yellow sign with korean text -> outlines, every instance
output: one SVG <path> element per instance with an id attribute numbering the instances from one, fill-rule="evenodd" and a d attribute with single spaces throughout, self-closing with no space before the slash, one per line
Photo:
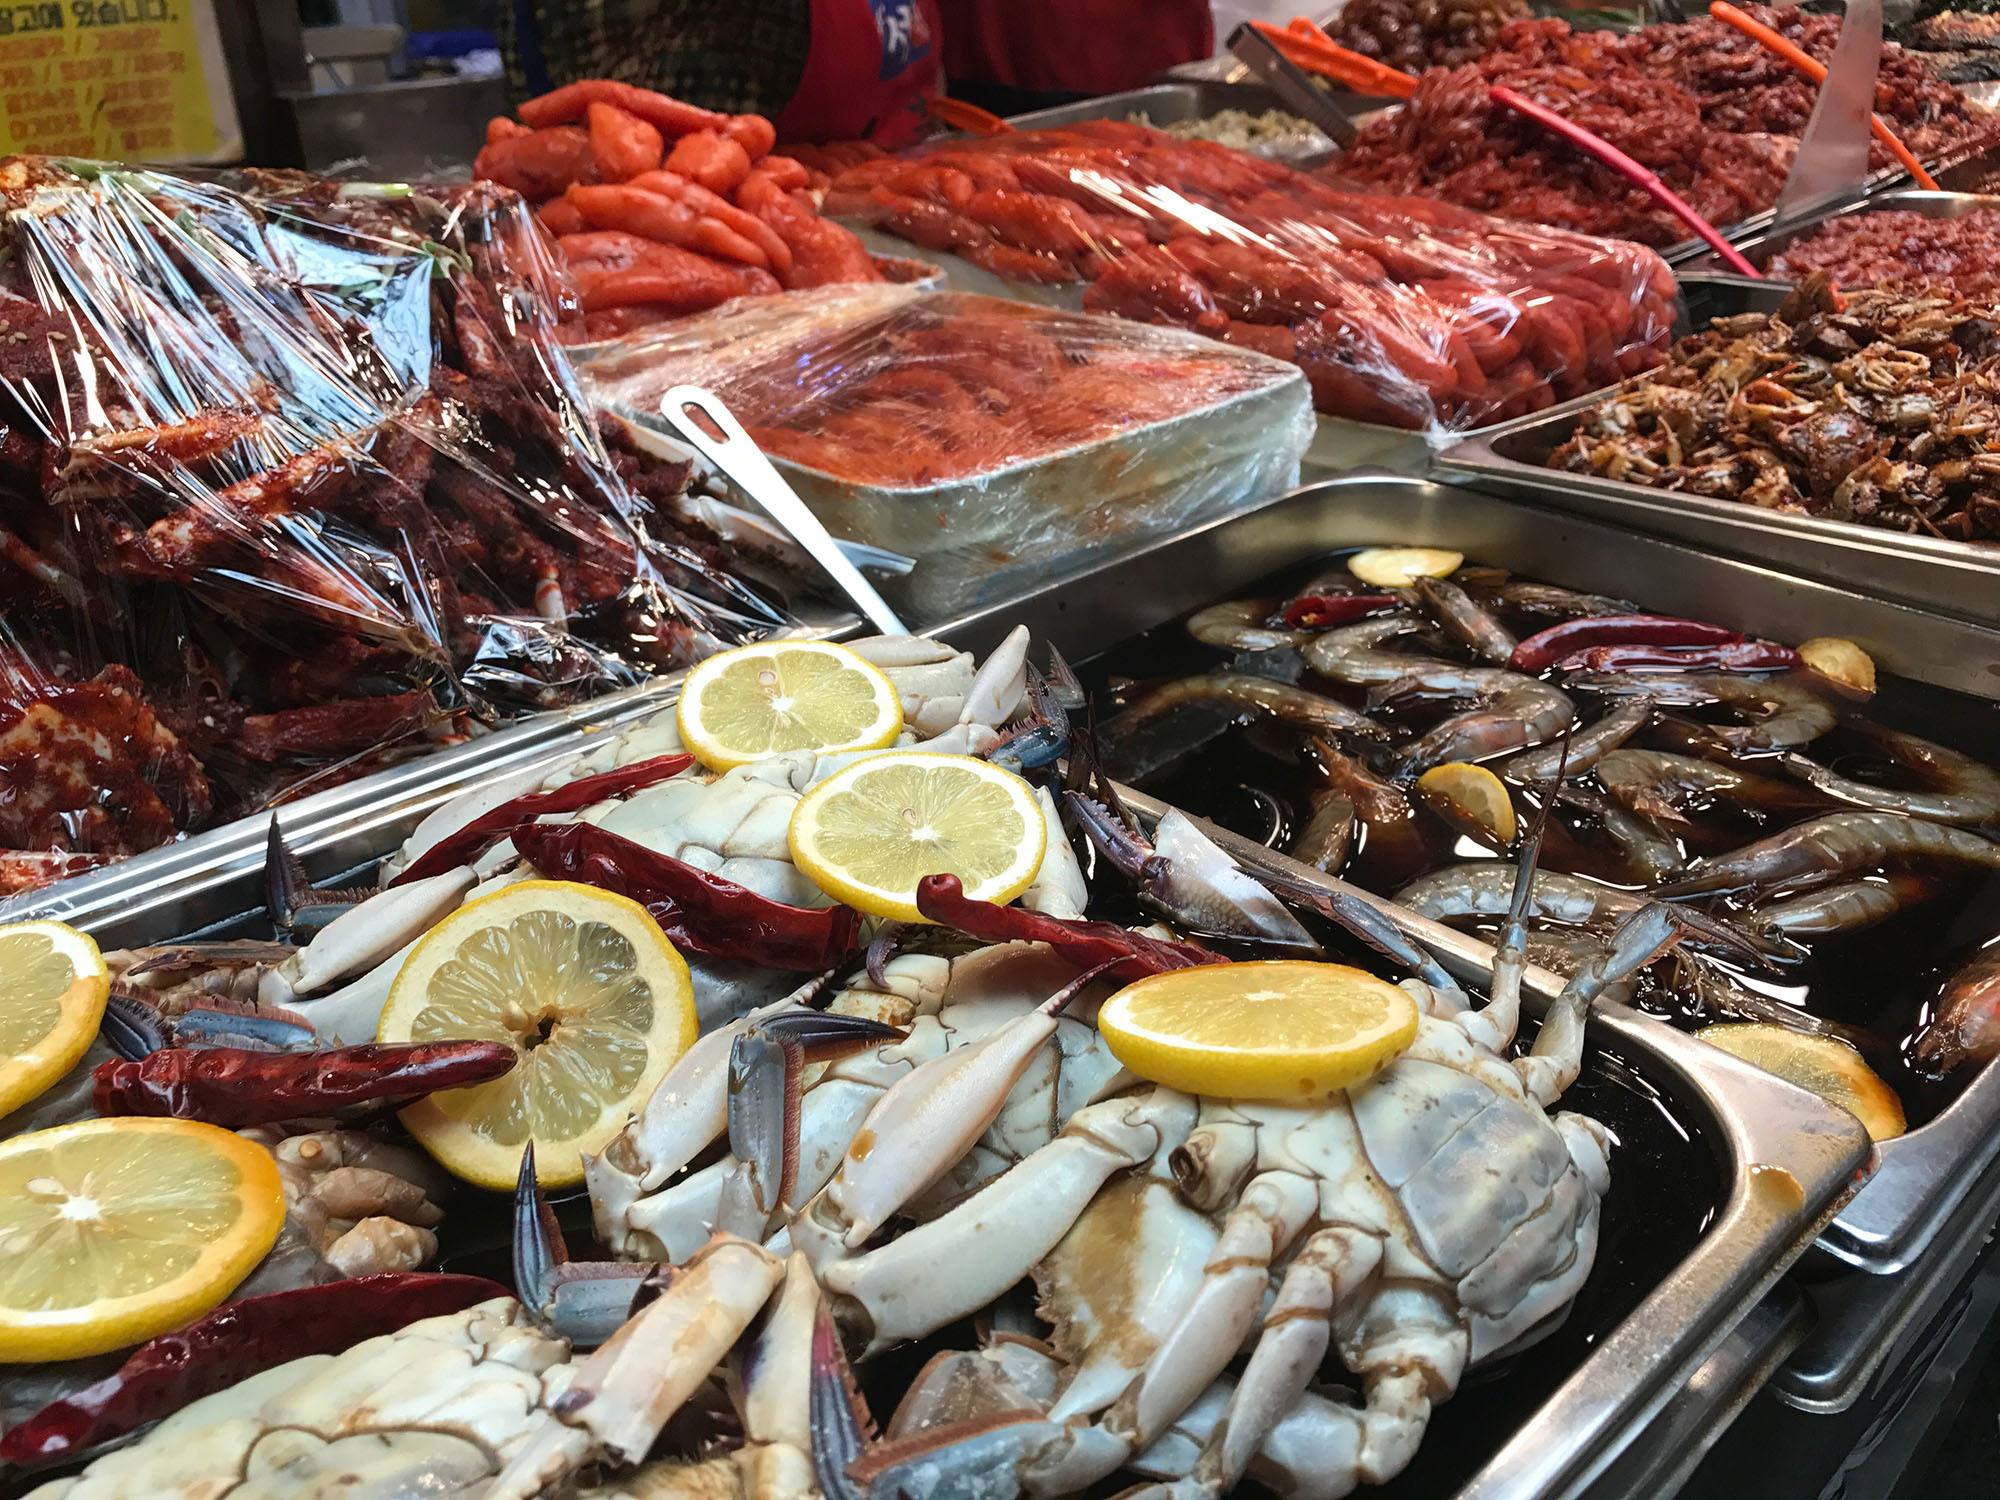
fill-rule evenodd
<path id="1" fill-rule="evenodd" d="M 0 150 L 132 161 L 214 161 L 240 154 L 241 142 L 214 15 L 208 0 L 0 0 Z"/>

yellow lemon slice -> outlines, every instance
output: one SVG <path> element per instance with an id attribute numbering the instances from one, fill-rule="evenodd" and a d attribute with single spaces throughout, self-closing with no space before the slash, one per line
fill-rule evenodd
<path id="1" fill-rule="evenodd" d="M 1800 658 L 1816 673 L 1863 696 L 1873 695 L 1877 685 L 1875 663 L 1865 650 L 1849 639 L 1834 637 L 1816 637 L 1801 643 L 1797 649 Z"/>
<path id="2" fill-rule="evenodd" d="M 688 674 L 678 703 L 677 722 L 683 744 L 707 767 L 721 771 L 790 751 L 840 752 L 884 747 L 894 742 L 903 725 L 900 698 L 885 674 L 849 648 L 822 642 L 783 641 L 740 647 L 706 659 Z"/>
<path id="3" fill-rule="evenodd" d="M 1032 884 L 1043 859 L 1047 832 L 1033 789 L 1023 779 L 976 757 L 903 750 L 871 756 L 841 770 L 811 789 L 793 810 L 788 838 L 794 864 L 828 895 L 867 914 L 907 921 L 923 921 L 913 899 L 918 881 L 931 874 L 956 874 L 971 898 L 1005 904 Z"/>
<path id="4" fill-rule="evenodd" d="M 284 1221 L 284 1199 L 276 1164 L 265 1149 L 225 1129 L 177 1119 L 93 1119 L 0 1141 L 0 1361 L 17 1362 L 78 1358 L 124 1348 L 178 1327 L 219 1305 L 270 1250 Z"/>
<path id="5" fill-rule="evenodd" d="M 1418 778 L 1417 789 L 1426 804 L 1455 829 L 1503 850 L 1514 842 L 1518 828 L 1516 812 L 1506 787 L 1493 772 L 1481 766 L 1463 762 L 1451 762 L 1429 769 Z"/>
<path id="6" fill-rule="evenodd" d="M 1780 1025 L 1765 1023 L 1725 1023 L 1702 1028 L 1694 1034 L 1751 1064 L 1807 1090 L 1857 1116 L 1877 1143 L 1901 1135 L 1906 1131 L 1905 1115 L 1898 1097 L 1853 1048 L 1838 1040 L 1795 1032 Z"/>
<path id="7" fill-rule="evenodd" d="M 1143 978 L 1115 994 L 1100 1010 L 1097 1024 L 1113 1055 L 1139 1076 L 1183 1091 L 1215 1097 L 1286 1101 L 1320 1098 L 1368 1079 L 1408 1048 L 1417 1033 L 1418 1013 L 1413 1000 L 1398 986 L 1347 965 L 1298 961 L 1262 961 L 1176 970 Z"/>
<path id="8" fill-rule="evenodd" d="M 582 1154 L 599 1152 L 696 1038 L 698 1027 L 688 967 L 643 907 L 626 898 L 579 883 L 535 880 L 516 883 L 463 906 L 435 927 L 408 957 L 393 983 L 378 1029 L 379 1041 L 401 1043 L 461 1039 L 495 1040 L 514 1046 L 518 1060 L 511 1072 L 488 1083 L 432 1094 L 399 1112 L 405 1125 L 449 1171 L 484 1188 L 512 1189 L 525 1143 L 535 1141 L 538 1180 L 546 1187 L 570 1186 L 582 1181 Z"/>
<path id="9" fill-rule="evenodd" d="M 1348 558 L 1348 569 L 1361 581 L 1375 587 L 1408 587 L 1419 577 L 1443 578 L 1456 571 L 1465 561 L 1462 553 L 1445 549 L 1412 547 L 1380 547 L 1365 549 Z"/>
<path id="10" fill-rule="evenodd" d="M 99 1029 L 109 990 L 109 975 L 96 943 L 88 936 L 58 921 L 33 921 L 0 926 L 0 1115 L 5 1115 L 34 1099 L 61 1078 L 81 1058 Z"/>

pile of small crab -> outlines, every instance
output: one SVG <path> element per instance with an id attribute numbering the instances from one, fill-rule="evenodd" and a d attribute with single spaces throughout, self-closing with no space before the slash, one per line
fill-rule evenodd
<path id="1" fill-rule="evenodd" d="M 1518 1047 L 1527 910 L 1512 902 L 1482 1001 L 1374 906 L 1336 886 L 1240 866 L 1187 815 L 1134 818 L 1069 723 L 1081 697 L 1061 660 L 1034 672 L 1023 630 L 984 661 L 908 636 L 858 642 L 902 698 L 906 740 L 992 759 L 1036 778 L 1050 840 L 1040 873 L 1016 905 L 975 900 L 947 875 L 919 884 L 924 926 L 861 928 L 792 867 L 784 836 L 791 804 L 846 757 L 786 754 L 714 776 L 688 764 L 669 713 L 635 726 L 553 773 L 498 780 L 434 811 L 363 894 L 315 892 L 274 834 L 272 913 L 292 942 L 213 944 L 120 955 L 103 1037 L 72 1075 L 0 1133 L 84 1114 L 177 1114 L 255 1133 L 284 1171 L 291 1217 L 278 1251 L 216 1312 L 119 1359 L 13 1370 L 6 1379 L 7 1463 L 88 1465 L 34 1493 L 80 1500 L 350 1488 L 431 1495 L 1058 1496 L 1125 1474 L 1157 1494 L 1217 1497 L 1249 1479 L 1288 1495 L 1334 1497 L 1401 1472 L 1469 1367 L 1537 1335 L 1591 1275 L 1612 1148 L 1604 1126 L 1556 1106 L 1580 1070 L 1591 1002 L 1683 937 L 1670 908 L 1640 902 L 1575 970 L 1529 1046 Z M 581 838 L 604 885 L 645 883 L 647 907 L 692 962 L 703 1033 L 584 1171 L 601 1262 L 570 1261 L 528 1145 L 514 1204 L 513 1288 L 427 1270 L 451 1203 L 434 1167 L 400 1141 L 380 1109 L 525 1064 L 494 1041 L 376 1046 L 372 1023 L 403 952 L 473 894 L 552 872 Z M 1421 1019 L 1409 1049 L 1346 1091 L 1287 1104 L 1193 1095 L 1140 1079 L 1111 1055 L 1094 1017 L 1121 983 L 1242 953 L 1320 957 L 1342 943 L 1398 970 Z M 990 1336 L 940 1352 L 915 1376 L 879 1439 L 848 1367 L 977 1316 Z M 1095 919 L 1080 852 L 1141 905 L 1148 926 Z"/>
<path id="2" fill-rule="evenodd" d="M 1679 343 L 1663 367 L 1613 394 L 1580 418 L 1573 436 L 1549 455 L 1548 466 L 1664 489 L 1958 540 L 2000 539 L 2000 350 L 1991 308 L 1947 294 L 1862 289 L 1838 298 L 1823 271 L 1804 280 L 1776 313 L 1725 317 Z"/>

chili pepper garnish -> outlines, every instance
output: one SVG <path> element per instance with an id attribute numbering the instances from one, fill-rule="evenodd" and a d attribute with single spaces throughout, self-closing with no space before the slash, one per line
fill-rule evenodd
<path id="1" fill-rule="evenodd" d="M 362 1105 L 417 1097 L 434 1091 L 482 1083 L 505 1074 L 516 1062 L 516 1050 L 502 1042 L 456 1040 L 409 1044 L 364 1044 L 303 1053 L 272 1053 L 229 1048 L 166 1049 L 135 1060 L 112 1060 L 99 1065 L 93 1074 L 93 1103 L 99 1115 L 168 1117 L 201 1121 L 233 1129 L 310 1116 L 333 1114 Z"/>
<path id="2" fill-rule="evenodd" d="M 1112 922 L 1057 918 L 1019 906 L 1005 906 L 965 896 L 958 876 L 940 873 L 920 879 L 916 892 L 916 906 L 927 919 L 988 942 L 1029 941 L 1046 943 L 1080 970 L 1101 967 L 1112 977 L 1133 979 L 1168 970 L 1224 962 L 1221 956 L 1192 941 L 1154 939 Z"/>
<path id="3" fill-rule="evenodd" d="M 1720 644 L 1677 648 L 1635 644 L 1592 647 L 1566 656 L 1556 664 L 1558 672 L 1605 671 L 1643 672 L 1652 671 L 1673 672 L 1703 670 L 1751 672 L 1791 670 L 1801 664 L 1796 650 L 1776 643 L 1756 640 L 1742 640 Z"/>
<path id="4" fill-rule="evenodd" d="M 0 1461 L 26 1468 L 62 1461 L 278 1365 L 307 1355 L 340 1353 L 368 1338 L 396 1331 L 421 1319 L 453 1313 L 508 1293 L 505 1288 L 483 1277 L 438 1273 L 387 1272 L 229 1302 L 183 1328 L 140 1345 L 116 1372 L 73 1394 L 50 1403 L 10 1429 L 0 1441 Z"/>
<path id="5" fill-rule="evenodd" d="M 595 825 L 576 822 L 530 824 L 515 828 L 512 837 L 523 856 L 545 875 L 584 882 L 625 896 L 644 905 L 673 943 L 711 956 L 752 960 L 768 968 L 798 971 L 823 970 L 854 949 L 859 939 L 860 915 L 847 907 L 806 908 L 775 901 L 743 886 Z"/>
<path id="6" fill-rule="evenodd" d="M 1386 594 L 1353 593 L 1349 594 L 1307 594 L 1296 597 L 1285 606 L 1282 617 L 1285 627 L 1296 629 L 1317 629 L 1348 623 L 1376 610 L 1396 605 L 1400 602 L 1395 596 Z"/>
<path id="7" fill-rule="evenodd" d="M 1651 615 L 1605 615 L 1565 621 L 1519 641 L 1507 665 L 1516 672 L 1537 672 L 1570 655 L 1592 647 L 1624 645 L 1674 646 L 1719 645 L 1739 642 L 1744 638 L 1737 632 L 1718 625 L 1683 618 Z"/>
<path id="8" fill-rule="evenodd" d="M 393 887 L 466 865 L 520 824 L 548 814 L 575 811 L 606 799 L 634 792 L 679 774 L 693 764 L 693 757 L 683 752 L 651 758 L 611 771 L 578 779 L 549 791 L 524 794 L 487 811 L 432 846 L 388 883 Z"/>

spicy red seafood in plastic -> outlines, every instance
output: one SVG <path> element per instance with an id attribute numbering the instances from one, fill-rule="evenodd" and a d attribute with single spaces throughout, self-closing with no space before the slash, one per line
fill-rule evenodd
<path id="1" fill-rule="evenodd" d="M 602 439 L 552 333 L 565 289 L 522 200 L 489 184 L 433 189 L 332 182 L 296 173 L 246 173 L 229 187 L 148 171 L 14 159 L 0 166 L 7 255 L 0 269 L 0 894 L 62 877 L 529 711 L 602 693 L 784 622 L 784 613 L 732 575 L 712 538 L 674 514 L 687 474 Z"/>
<path id="2" fill-rule="evenodd" d="M 1673 329 L 1675 281 L 1662 261 L 1643 247 L 1493 219 L 1431 200 L 1343 192 L 1304 174 L 1207 142 L 1179 140 L 1145 127 L 1101 121 L 961 142 L 850 167 L 832 182 L 823 207 L 1015 281 L 1053 286 L 1083 282 L 1082 307 L 1144 321 L 1176 324 L 1292 362 L 1305 371 L 1320 412 L 1411 429 L 1461 429 L 1511 417 L 1615 381 L 1657 363 Z"/>

